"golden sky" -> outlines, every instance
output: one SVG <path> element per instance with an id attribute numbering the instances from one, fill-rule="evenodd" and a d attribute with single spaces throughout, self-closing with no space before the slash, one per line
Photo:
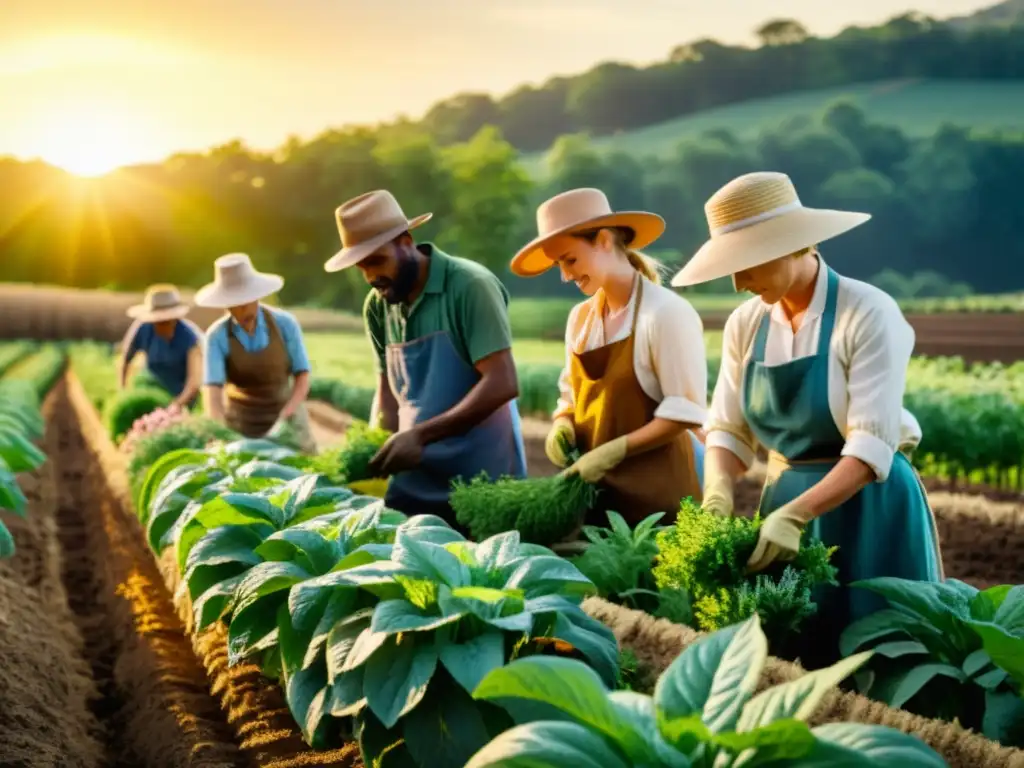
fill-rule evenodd
<path id="1" fill-rule="evenodd" d="M 330 126 L 389 119 L 401 113 L 416 117 L 437 100 L 466 89 L 502 94 L 524 81 L 539 83 L 551 75 L 577 73 L 605 59 L 644 63 L 664 58 L 674 45 L 710 36 L 725 42 L 751 42 L 753 29 L 768 18 L 793 17 L 818 34 L 831 34 L 848 25 L 874 23 L 912 8 L 941 17 L 964 13 L 992 4 L 992 0 L 858 0 L 855 4 L 809 0 L 525 0 L 0 0 L 0 155 L 42 158 L 86 172 L 100 172 L 112 165 L 159 159 L 176 150 L 202 149 L 237 137 L 260 150 L 277 146 L 291 133 L 306 138 Z"/>

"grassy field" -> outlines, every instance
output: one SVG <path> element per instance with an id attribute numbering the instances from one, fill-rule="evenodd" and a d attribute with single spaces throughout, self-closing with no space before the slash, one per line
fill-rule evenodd
<path id="1" fill-rule="evenodd" d="M 315 376 L 341 380 L 352 386 L 374 387 L 376 383 L 371 348 L 367 339 L 361 334 L 339 332 L 335 333 L 306 333 L 306 343 Z M 513 353 L 517 365 L 564 365 L 564 346 L 561 341 L 524 338 L 514 342 Z M 709 332 L 705 334 L 707 354 L 709 358 L 719 358 L 721 347 L 721 332 Z"/>
<path id="2" fill-rule="evenodd" d="M 619 135 L 596 139 L 594 143 L 600 148 L 620 150 L 639 155 L 667 156 L 673 152 L 680 141 L 714 129 L 727 129 L 741 139 L 752 139 L 764 130 L 778 127 L 786 120 L 800 114 L 818 114 L 839 99 L 847 99 L 863 109 L 870 120 L 897 127 L 910 136 L 920 137 L 930 135 L 944 123 L 960 124 L 983 130 L 1024 130 L 1024 81 L 993 81 L 904 79 L 851 85 L 838 88 L 800 92 L 724 106 Z M 533 175 L 544 175 L 544 153 L 532 153 L 521 158 Z"/>

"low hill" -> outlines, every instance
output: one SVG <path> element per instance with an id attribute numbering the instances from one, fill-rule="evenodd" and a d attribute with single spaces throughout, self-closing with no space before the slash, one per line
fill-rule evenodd
<path id="1" fill-rule="evenodd" d="M 1020 24 L 1024 25 L 1024 0 L 1004 0 L 1004 2 L 982 9 L 972 14 L 964 16 L 951 18 L 947 20 L 951 25 L 961 28 L 972 28 L 992 26 L 1002 26 Z"/>
<path id="2" fill-rule="evenodd" d="M 1024 80 L 967 80 L 903 79 L 863 83 L 828 89 L 804 91 L 728 105 L 625 133 L 593 139 L 594 146 L 608 150 L 619 150 L 640 156 L 664 156 L 674 152 L 679 142 L 711 130 L 725 129 L 742 139 L 754 139 L 763 130 L 778 127 L 793 116 L 818 114 L 838 100 L 848 100 L 860 107 L 871 121 L 898 127 L 909 136 L 920 137 L 930 135 L 945 122 L 983 130 L 1024 131 Z M 542 175 L 544 153 L 530 153 L 522 159 L 533 174 Z"/>

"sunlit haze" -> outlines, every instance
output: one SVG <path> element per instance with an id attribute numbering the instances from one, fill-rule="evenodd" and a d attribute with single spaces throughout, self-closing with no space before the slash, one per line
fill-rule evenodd
<path id="1" fill-rule="evenodd" d="M 43 159 L 82 176 L 102 174 L 119 165 L 162 159 L 176 150 L 198 150 L 237 138 L 261 150 L 277 146 L 291 134 L 306 138 L 329 127 L 391 119 L 400 114 L 418 118 L 433 102 L 461 91 L 480 90 L 501 95 L 523 82 L 539 83 L 556 74 L 572 74 L 609 59 L 645 64 L 665 57 L 675 45 L 707 37 L 730 43 L 752 43 L 754 29 L 769 18 L 796 18 L 816 34 L 829 35 L 850 24 L 875 24 L 911 9 L 941 17 L 967 13 L 993 3 L 975 0 L 863 0 L 853 5 L 806 0 L 719 0 L 713 4 L 681 0 L 508 0 L 287 0 L 181 0 L 171 3 L 124 0 L 3 2 L 0 22 L 0 155 Z"/>

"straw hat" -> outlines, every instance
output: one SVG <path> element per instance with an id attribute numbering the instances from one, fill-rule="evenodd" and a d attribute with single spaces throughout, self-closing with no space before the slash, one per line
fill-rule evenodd
<path id="1" fill-rule="evenodd" d="M 185 318 L 189 311 L 189 306 L 183 302 L 176 287 L 168 284 L 161 284 L 149 287 L 146 292 L 143 303 L 129 307 L 126 312 L 128 317 L 146 322 L 159 322 Z"/>
<path id="2" fill-rule="evenodd" d="M 255 270 L 248 255 L 241 253 L 234 253 L 219 257 L 214 263 L 215 271 L 215 281 L 201 288 L 196 294 L 194 303 L 203 307 L 224 309 L 242 305 L 264 298 L 280 290 L 284 283 L 284 279 L 280 275 L 261 273 Z"/>
<path id="3" fill-rule="evenodd" d="M 606 196 L 602 191 L 592 188 L 581 188 L 567 191 L 549 199 L 539 206 L 536 213 L 538 236 L 520 250 L 512 259 L 511 270 L 514 274 L 524 277 L 533 277 L 543 273 L 555 265 L 542 247 L 551 239 L 569 233 L 608 227 L 623 227 L 633 229 L 634 237 L 628 244 L 630 248 L 639 250 L 656 241 L 665 230 L 665 221 L 657 214 L 639 211 L 613 212 Z"/>
<path id="4" fill-rule="evenodd" d="M 738 177 L 719 189 L 704 205 L 711 237 L 670 282 L 675 287 L 694 285 L 734 274 L 743 270 L 758 266 L 833 238 L 869 220 L 871 214 L 803 207 L 790 178 L 786 174 L 774 172 L 755 172 Z"/>
<path id="5" fill-rule="evenodd" d="M 371 254 L 378 248 L 396 237 L 425 223 L 431 219 L 432 213 L 422 214 L 412 219 L 408 219 L 394 196 L 386 190 L 377 190 L 363 194 L 344 203 L 336 209 L 336 221 L 343 248 L 323 265 L 326 272 L 336 272 L 355 265 Z"/>

